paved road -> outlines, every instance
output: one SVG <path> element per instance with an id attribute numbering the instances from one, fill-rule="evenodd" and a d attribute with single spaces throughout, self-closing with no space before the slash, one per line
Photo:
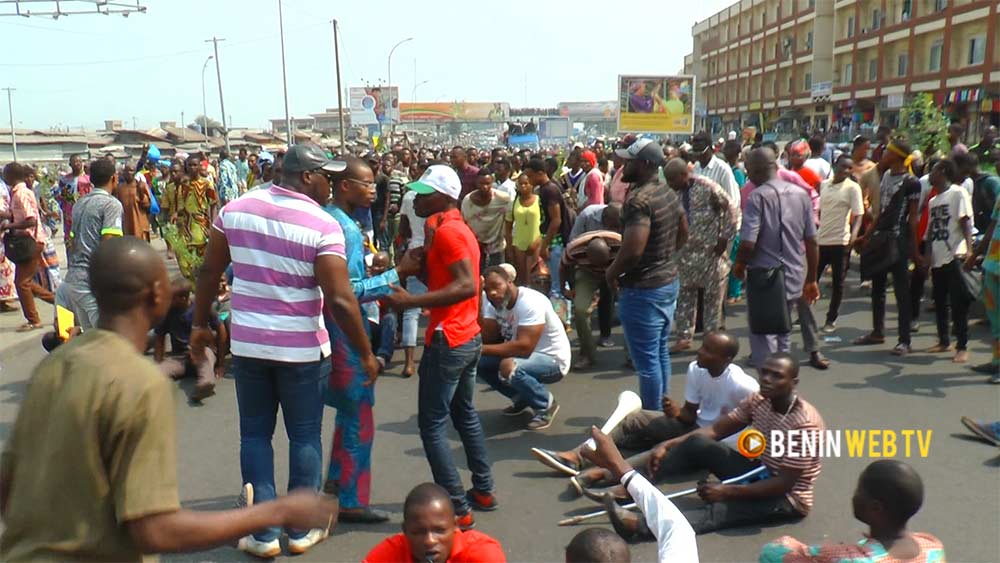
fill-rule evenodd
<path id="1" fill-rule="evenodd" d="M 1000 459 L 997 448 L 969 439 L 959 421 L 961 415 L 1000 419 L 1000 386 L 987 385 L 984 378 L 943 358 L 917 353 L 903 360 L 889 356 L 886 348 L 851 348 L 844 345 L 870 325 L 868 302 L 854 294 L 845 304 L 838 334 L 844 343 L 830 344 L 826 352 L 836 362 L 829 372 L 802 369 L 800 392 L 820 410 L 829 428 L 932 429 L 929 458 L 910 460 L 925 480 L 925 506 L 912 523 L 914 529 L 933 533 L 944 541 L 951 561 L 1000 561 Z M 616 369 L 622 359 L 620 347 L 607 352 L 593 373 L 573 374 L 551 388 L 563 405 L 554 426 L 537 434 L 522 429 L 522 422 L 500 416 L 504 398 L 480 385 L 477 400 L 487 434 L 502 507 L 498 512 L 477 515 L 479 529 L 500 539 L 511 561 L 563 561 L 562 549 L 578 529 L 556 527 L 554 523 L 570 512 L 591 507 L 590 500 L 570 498 L 566 493 L 567 480 L 555 476 L 530 457 L 528 447 L 566 448 L 578 443 L 590 424 L 600 424 L 612 409 L 618 391 L 636 388 L 636 375 Z M 373 504 L 398 513 L 393 522 L 378 527 L 339 526 L 328 541 L 300 559 L 307 561 L 357 561 L 384 536 L 398 531 L 401 501 L 413 484 L 431 479 L 416 430 L 416 383 L 389 374 L 378 382 L 373 487 Z M 240 488 L 237 415 L 232 380 L 223 381 L 217 395 L 200 406 L 189 405 L 181 388 L 176 391 L 180 491 L 186 507 L 198 509 L 229 508 Z M 817 487 L 815 511 L 806 519 L 793 524 L 732 530 L 699 537 L 702 561 L 755 561 L 761 543 L 787 533 L 812 542 L 835 539 L 852 540 L 859 538 L 864 526 L 852 518 L 850 500 L 856 479 L 868 459 L 826 459 Z M 0 328 L 0 441 L 7 437 L 30 370 L 43 357 L 36 338 L 15 341 L 7 328 Z M 167 561 L 246 560 L 244 555 L 230 547 L 194 554 L 165 557 Z M 287 480 L 287 444 L 279 421 L 275 443 L 278 483 Z M 970 351 L 975 362 L 988 357 L 986 326 L 975 326 Z M 748 352 L 744 308 L 731 310 L 728 323 Z M 632 547 L 635 561 L 654 560 L 656 547 L 649 543 Z M 913 340 L 918 350 L 935 343 L 928 324 Z M 324 424 L 324 444 L 328 454 L 334 413 L 328 411 Z M 685 377 L 673 377 L 670 394 L 682 397 Z M 675 374 L 688 364 L 692 356 L 680 356 L 674 362 Z M 452 441 L 457 459 L 462 459 L 460 442 Z M 685 482 L 665 486 L 669 490 L 683 487 Z M 818 308 L 825 312 L 825 299 Z"/>

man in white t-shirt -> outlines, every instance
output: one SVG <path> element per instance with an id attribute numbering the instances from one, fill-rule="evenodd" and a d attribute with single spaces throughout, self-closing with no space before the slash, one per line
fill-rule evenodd
<path id="1" fill-rule="evenodd" d="M 759 390 L 758 382 L 732 362 L 739 352 L 738 339 L 727 333 L 718 331 L 707 333 L 697 353 L 697 359 L 688 365 L 684 405 L 680 408 L 667 397 L 663 397 L 663 411 L 641 410 L 626 417 L 609 435 L 621 449 L 645 452 L 661 442 L 713 424 L 719 418 L 727 413 L 747 397 Z M 532 448 L 531 452 L 542 463 L 562 473 L 573 476 L 579 474 L 578 480 L 585 485 L 596 482 L 607 476 L 599 467 L 581 472 L 583 458 L 580 453 L 584 445 L 582 444 L 573 450 L 561 452 Z M 645 454 L 641 454 L 634 461 L 637 467 L 644 466 Z"/>
<path id="2" fill-rule="evenodd" d="M 810 152 L 812 156 L 805 161 L 804 166 L 810 169 L 817 174 L 821 181 L 829 178 L 832 168 L 830 162 L 823 158 L 826 147 L 825 139 L 820 136 L 809 139 L 808 143 L 810 148 Z"/>
<path id="3" fill-rule="evenodd" d="M 835 163 L 833 178 L 821 182 L 820 193 L 820 223 L 817 233 L 817 243 L 819 247 L 819 262 L 817 268 L 817 278 L 822 278 L 827 265 L 832 266 L 833 287 L 825 324 L 821 330 L 825 333 L 833 333 L 836 329 L 836 323 L 843 294 L 844 283 L 850 250 L 858 236 L 864 211 L 862 190 L 859 185 L 851 179 L 850 175 L 853 168 L 853 161 L 849 155 L 842 155 Z"/>
<path id="4" fill-rule="evenodd" d="M 953 161 L 945 159 L 938 162 L 931 171 L 929 178 L 931 186 L 938 190 L 938 194 L 931 198 L 928 204 L 929 216 L 928 226 L 924 236 L 925 246 L 924 267 L 930 267 L 939 343 L 927 350 L 932 354 L 950 351 L 948 324 L 949 304 L 952 310 L 953 331 L 956 337 L 956 351 L 953 361 L 958 364 L 967 361 L 968 321 L 968 309 L 970 300 L 966 293 L 961 273 L 962 263 L 972 244 L 972 197 L 955 183 L 960 176 Z"/>
<path id="5" fill-rule="evenodd" d="M 513 405 L 503 410 L 505 415 L 516 416 L 531 410 L 533 415 L 527 427 L 532 430 L 541 430 L 550 426 L 560 406 L 545 386 L 562 379 L 570 369 L 571 355 L 570 343 L 562 323 L 544 294 L 526 287 L 518 287 L 507 271 L 501 266 L 489 268 L 484 272 L 484 296 L 481 318 L 483 343 L 482 356 L 478 366 L 478 374 L 488 383 L 513 401 Z"/>

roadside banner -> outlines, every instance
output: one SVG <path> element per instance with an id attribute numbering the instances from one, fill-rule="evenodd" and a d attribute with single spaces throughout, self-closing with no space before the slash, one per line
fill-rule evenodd
<path id="1" fill-rule="evenodd" d="M 618 115 L 618 132 L 637 132 L 671 134 L 689 134 L 693 132 L 695 118 L 695 77 L 683 75 L 662 76 L 620 75 L 618 81 L 619 110 Z"/>

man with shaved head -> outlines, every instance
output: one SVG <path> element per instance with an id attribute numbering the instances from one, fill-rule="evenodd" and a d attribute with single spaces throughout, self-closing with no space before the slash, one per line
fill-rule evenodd
<path id="1" fill-rule="evenodd" d="M 177 488 L 174 404 L 171 384 L 143 354 L 149 330 L 163 318 L 171 303 L 171 288 L 163 259 L 144 241 L 134 238 L 116 238 L 103 241 L 90 258 L 90 285 L 100 313 L 97 327 L 68 342 L 42 361 L 34 371 L 0 464 L 0 509 L 6 529 L 0 542 L 0 559 L 7 561 L 71 559 L 76 560 L 136 561 L 149 554 L 208 549 L 270 525 L 294 528 L 329 527 L 338 505 L 311 492 L 293 494 L 278 501 L 240 510 L 209 513 L 181 509 Z"/>
<path id="2" fill-rule="evenodd" d="M 744 279 L 748 268 L 763 271 L 781 267 L 784 273 L 785 302 L 775 305 L 797 308 L 801 297 L 805 304 L 813 304 L 820 297 L 815 275 L 818 262 L 818 249 L 810 199 L 808 194 L 798 187 L 777 177 L 776 155 L 769 147 L 752 150 L 747 159 L 748 177 L 757 187 L 750 193 L 744 213 L 740 236 L 741 241 L 733 271 L 737 278 Z M 755 330 L 757 319 L 750 313 L 752 365 L 760 366 L 766 357 L 776 352 L 790 351 L 790 320 L 786 331 L 776 334 L 765 333 L 766 326 Z M 755 297 L 761 299 L 762 288 L 747 283 L 748 311 L 752 311 Z M 807 341 L 806 349 L 813 349 Z"/>
<path id="3" fill-rule="evenodd" d="M 849 544 L 826 542 L 821 545 L 809 546 L 789 536 L 784 536 L 764 546 L 758 561 L 766 563 L 779 563 L 792 560 L 824 561 L 946 561 L 943 543 L 931 534 L 909 531 L 906 524 L 921 508 L 924 496 L 922 480 L 913 467 L 899 460 L 878 460 L 868 465 L 859 477 L 852 501 L 854 517 L 869 525 L 869 532 L 858 542 Z"/>
<path id="4" fill-rule="evenodd" d="M 632 560 L 628 546 L 622 538 L 613 531 L 601 528 L 589 528 L 577 534 L 566 547 L 565 554 L 565 563 L 628 563 Z"/>
<path id="5" fill-rule="evenodd" d="M 504 563 L 506 559 L 499 542 L 486 534 L 473 530 L 462 531 L 457 527 L 453 506 L 448 492 L 440 486 L 433 483 L 422 483 L 411 490 L 404 501 L 404 519 L 401 532 L 384 540 L 372 549 L 364 559 L 364 563 L 444 563 L 448 561 L 457 561 L 473 563 Z"/>
<path id="6" fill-rule="evenodd" d="M 692 175 L 684 159 L 676 158 L 668 162 L 664 168 L 666 183 L 680 197 L 688 222 L 689 236 L 686 245 L 678 251 L 677 258 L 681 289 L 677 300 L 676 323 L 677 341 L 671 352 L 687 351 L 691 346 L 694 329 L 699 290 L 704 291 L 704 327 L 707 332 L 723 327 L 722 306 L 727 278 L 730 269 L 729 252 L 738 227 L 738 203 L 732 202 L 727 192 L 706 176 Z"/>

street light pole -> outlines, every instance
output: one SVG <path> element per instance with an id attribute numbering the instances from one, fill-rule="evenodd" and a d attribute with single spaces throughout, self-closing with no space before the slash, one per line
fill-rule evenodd
<path id="1" fill-rule="evenodd" d="M 412 93 L 411 103 L 416 101 L 416 92 L 418 87 L 427 83 L 431 81 L 428 79 L 415 84 L 413 88 Z M 411 128 L 415 126 L 415 117 L 411 122 Z"/>
<path id="2" fill-rule="evenodd" d="M 341 145 L 340 150 L 342 154 L 346 154 L 346 145 L 345 126 L 343 100 L 343 91 L 341 83 L 340 61 L 339 54 L 339 29 L 338 20 L 332 20 L 334 36 L 335 57 L 338 100 L 338 113 Z"/>
<path id="3" fill-rule="evenodd" d="M 203 120 L 202 125 L 203 129 L 202 132 L 207 138 L 208 134 L 208 121 L 205 88 L 205 72 L 207 68 L 207 64 L 215 58 L 210 54 L 203 65 L 202 78 L 202 82 Z"/>
<path id="4" fill-rule="evenodd" d="M 230 152 L 229 134 L 226 120 L 226 116 L 221 78 L 221 72 L 217 47 L 219 41 L 223 41 L 226 39 L 214 37 L 210 40 L 205 41 L 213 43 L 215 62 L 216 68 L 220 102 L 220 106 L 222 117 L 224 144 L 227 153 Z"/>
<path id="5" fill-rule="evenodd" d="M 293 142 L 289 110 L 285 56 L 285 49 L 283 27 L 283 17 L 281 0 L 278 0 L 279 18 L 279 27 L 281 48 L 282 66 L 284 101 L 286 129 L 286 142 L 289 148 L 292 146 Z"/>
<path id="6" fill-rule="evenodd" d="M 392 91 L 391 70 L 391 61 L 394 50 L 402 44 L 414 40 L 410 37 L 400 41 L 392 47 L 388 56 L 388 65 L 387 63 L 388 71 L 388 83 L 387 87 L 390 94 L 390 106 L 387 113 L 389 116 L 391 125 L 390 128 L 390 146 L 395 128 L 395 122 L 392 118 L 392 114 L 391 95 Z M 397 91 L 397 107 L 399 103 L 398 96 L 398 88 Z"/>
<path id="7" fill-rule="evenodd" d="M 7 91 L 10 125 L 11 141 L 12 145 L 13 161 L 17 162 L 17 153 L 16 134 L 14 126 L 14 116 L 12 102 L 12 93 L 16 89 L 8 87 L 2 89 Z"/>

